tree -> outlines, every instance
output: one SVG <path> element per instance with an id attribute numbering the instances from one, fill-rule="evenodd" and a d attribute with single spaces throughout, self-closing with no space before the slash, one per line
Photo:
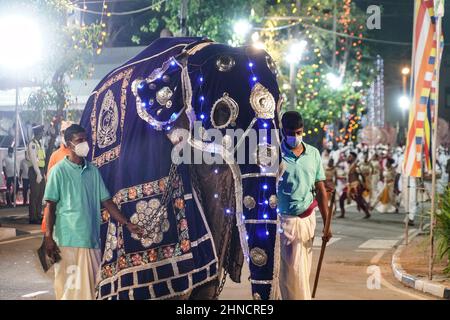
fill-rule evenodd
<path id="1" fill-rule="evenodd" d="M 47 151 L 47 163 L 52 151 L 56 136 L 58 123 L 69 104 L 70 95 L 68 91 L 67 80 L 75 76 L 84 77 L 89 76 L 92 71 L 87 62 L 94 54 L 100 54 L 102 46 L 106 38 L 105 24 L 102 20 L 89 23 L 82 21 L 80 11 L 74 9 L 70 0 L 19 0 L 11 4 L 2 5 L 3 12 L 22 10 L 41 21 L 42 31 L 45 35 L 46 47 L 45 57 L 42 64 L 43 78 L 40 88 L 29 96 L 27 103 L 30 108 L 37 111 L 46 110 L 53 107 L 57 110 L 52 118 L 52 124 L 54 128 Z"/>
<path id="2" fill-rule="evenodd" d="M 260 0 L 247 1 L 237 0 L 230 0 L 226 1 L 220 0 L 189 0 L 188 5 L 188 14 L 187 27 L 189 36 L 207 37 L 217 42 L 228 43 L 233 37 L 233 25 L 237 20 L 250 17 L 253 21 L 259 22 L 265 10 L 266 0 Z M 146 34 L 151 33 L 157 36 L 157 32 L 165 28 L 171 30 L 174 34 L 179 35 L 180 25 L 179 13 L 181 4 L 181 0 L 175 0 L 173 1 L 167 1 L 155 8 L 157 14 L 149 12 L 147 21 L 141 26 L 139 31 L 132 37 L 133 41 L 138 44 L 142 43 L 141 40 Z"/>
<path id="3" fill-rule="evenodd" d="M 368 46 L 364 45 L 362 40 L 366 32 L 365 26 L 366 14 L 350 0 L 337 1 L 329 0 L 311 0 L 239 1 L 189 0 L 188 27 L 190 36 L 206 36 L 216 41 L 231 44 L 251 44 L 252 41 L 264 46 L 278 64 L 279 72 L 279 83 L 286 101 L 284 109 L 294 109 L 300 111 L 305 119 L 307 139 L 322 137 L 326 135 L 337 143 L 356 139 L 362 116 L 364 112 L 364 97 L 374 77 L 373 63 Z M 179 30 L 179 20 L 178 16 L 180 1 L 171 1 L 159 6 L 159 16 L 152 15 L 141 27 L 139 32 L 132 37 L 138 44 L 142 35 L 152 33 L 157 36 L 156 32 L 164 27 L 174 31 Z M 291 43 L 301 40 L 307 40 L 307 48 L 298 67 L 293 67 L 285 62 Z M 240 43 L 233 31 L 233 24 L 238 20 L 246 17 L 253 26 L 253 31 Z M 334 82 L 335 89 L 330 83 L 330 77 Z"/>
<path id="4" fill-rule="evenodd" d="M 373 79 L 374 73 L 372 60 L 363 63 L 361 59 L 370 57 L 369 48 L 363 45 L 362 39 L 365 33 L 365 13 L 349 0 L 339 1 L 328 0 L 316 1 L 285 1 L 277 0 L 271 7 L 260 34 L 260 39 L 264 41 L 268 51 L 280 65 L 280 80 L 281 88 L 287 99 L 286 108 L 299 110 L 304 118 L 307 129 L 306 134 L 311 139 L 315 135 L 322 136 L 326 134 L 336 142 L 344 142 L 356 139 L 361 117 L 365 110 L 364 105 L 365 94 Z M 284 62 L 290 46 L 294 41 L 307 40 L 307 49 L 304 54 L 297 70 L 294 69 L 295 76 L 289 79 L 291 68 Z M 291 89 L 295 94 L 298 101 L 292 101 Z"/>

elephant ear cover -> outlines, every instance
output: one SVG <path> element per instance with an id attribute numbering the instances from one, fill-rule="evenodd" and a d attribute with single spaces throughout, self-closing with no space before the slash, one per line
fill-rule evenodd
<path id="1" fill-rule="evenodd" d="M 184 109 L 182 90 L 182 83 L 181 79 L 182 69 L 178 62 L 173 57 L 163 64 L 161 68 L 156 69 L 145 79 L 136 79 L 132 86 L 133 92 L 136 97 L 136 106 L 138 114 L 141 118 L 155 127 L 155 129 L 161 130 L 165 128 L 170 129 L 169 125 L 175 121 Z"/>

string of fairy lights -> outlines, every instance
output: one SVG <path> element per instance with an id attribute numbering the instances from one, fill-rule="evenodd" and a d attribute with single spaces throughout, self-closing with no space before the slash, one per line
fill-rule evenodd
<path id="1" fill-rule="evenodd" d="M 68 22 L 67 29 L 70 36 L 72 48 L 75 50 L 85 49 L 92 50 L 93 54 L 97 55 L 101 54 L 107 38 L 107 30 L 106 17 L 112 16 L 108 10 L 107 0 L 101 0 L 101 10 L 99 20 L 90 24 L 86 24 L 85 19 L 85 11 L 87 8 L 87 0 L 83 0 L 76 4 L 70 1 L 65 2 L 65 7 L 69 13 L 79 10 L 81 15 L 75 17 L 73 21 Z M 76 72 L 77 72 L 82 68 L 79 61 L 72 69 L 69 74 L 69 78 L 74 78 Z M 99 31 L 95 31 L 95 35 L 93 39 L 86 39 L 85 31 L 88 29 L 94 30 L 99 27 Z M 92 79 L 94 71 L 94 67 L 91 62 L 88 67 L 86 75 L 86 79 Z M 71 118 L 71 113 L 68 109 L 70 102 L 66 98 L 65 107 L 67 110 L 67 116 Z M 70 28 L 70 24 L 77 26 L 77 28 Z"/>
<path id="2" fill-rule="evenodd" d="M 275 191 L 270 188 L 267 176 L 263 176 L 258 195 L 256 217 L 250 211 L 253 209 L 248 209 L 248 214 L 251 215 L 250 220 L 256 219 L 264 224 L 263 236 L 270 237 L 269 224 L 272 221 L 276 221 L 276 216 L 280 213 L 278 209 L 270 205 L 268 194 L 275 194 Z M 137 87 L 141 105 L 148 113 L 153 114 L 157 111 L 160 106 L 150 101 L 153 96 L 152 91 L 156 90 L 155 88 L 161 87 L 160 82 L 164 81 L 162 76 L 167 70 L 163 69 L 150 79 L 142 81 Z M 204 106 L 207 105 L 210 111 L 212 107 L 212 102 L 205 97 L 204 88 L 206 80 L 202 71 L 202 64 L 190 71 L 196 81 L 196 89 L 198 89 L 195 100 L 199 107 L 198 117 L 197 120 L 201 120 L 204 126 L 208 118 L 205 114 Z M 248 84 L 251 91 L 258 82 L 258 77 L 255 71 L 256 63 L 247 55 Z M 256 122 L 259 128 L 266 129 L 265 134 L 261 139 L 270 144 L 267 134 L 272 127 L 267 120 L 258 118 Z M 160 127 L 154 123 L 149 123 L 154 129 L 169 131 L 173 129 L 171 120 Z M 170 68 L 177 68 L 181 66 L 171 58 Z M 216 175 L 220 173 L 220 168 L 216 166 L 211 170 Z M 226 215 L 234 214 L 233 210 L 229 208 L 224 209 Z M 214 199 L 220 201 L 220 196 L 217 192 L 213 194 Z M 243 213 L 241 217 L 243 221 L 247 221 L 248 217 Z M 265 173 L 265 167 L 260 167 L 261 172 Z M 218 181 L 216 178 L 216 190 L 218 190 Z M 248 232 L 246 231 L 246 239 L 249 240 Z M 279 228 L 276 232 L 283 232 Z"/>
<path id="3" fill-rule="evenodd" d="M 104 46 L 106 39 L 107 35 L 107 31 L 106 17 L 111 17 L 111 13 L 108 8 L 107 0 L 101 0 L 101 11 L 97 12 L 100 15 L 99 22 L 94 23 L 99 25 L 101 29 L 95 48 L 95 54 L 100 55 Z M 69 1 L 67 4 L 67 8 L 69 12 L 74 11 L 80 11 L 80 21 L 76 20 L 75 23 L 80 25 L 81 31 L 88 27 L 85 22 L 85 14 L 89 12 L 86 0 L 82 0 L 82 2 L 75 4 Z M 74 42 L 73 46 L 76 50 L 81 46 L 84 39 L 77 39 L 72 35 L 72 39 Z M 88 76 L 92 75 L 91 71 Z"/>
<path id="4" fill-rule="evenodd" d="M 354 72 L 356 79 L 359 75 L 360 71 L 360 61 L 362 58 L 361 39 L 352 41 L 343 37 L 337 37 L 338 41 L 338 45 L 334 53 L 337 59 L 341 58 L 345 60 L 345 55 L 349 55 L 352 49 L 355 53 L 356 62 L 354 66 Z M 357 30 L 361 30 L 365 27 L 362 24 L 355 27 L 356 19 L 351 17 L 352 9 L 352 0 L 344 0 L 341 11 L 337 18 L 337 23 L 341 25 L 344 33 L 355 37 L 355 30 L 351 30 L 350 26 Z M 333 131 L 328 132 L 329 136 L 337 142 L 345 142 L 351 139 L 356 139 L 356 136 L 351 134 L 359 127 L 360 117 L 350 113 L 349 116 L 349 125 L 345 128 L 339 129 L 339 135 L 335 137 Z M 320 2 L 313 7 L 308 7 L 306 15 L 311 17 L 315 23 L 331 21 L 334 17 L 332 12 L 322 15 Z M 317 55 L 318 64 L 313 64 L 313 67 L 316 71 L 316 76 L 326 77 L 322 73 L 321 67 L 323 66 L 322 54 L 320 48 L 315 48 L 313 52 Z M 317 119 L 313 123 L 318 126 L 311 130 L 308 130 L 306 134 L 319 133 L 320 128 L 326 132 L 329 128 L 324 122 Z M 306 34 L 309 39 L 313 39 L 313 29 L 308 25 L 306 25 Z M 308 89 L 313 89 L 313 83 L 320 83 L 319 78 L 309 79 Z M 306 104 L 313 98 L 318 95 L 317 90 L 306 96 Z M 353 104 L 347 108 L 352 111 L 357 107 Z M 328 114 L 330 118 L 334 116 L 332 110 Z M 360 38 L 364 37 L 360 31 L 357 36 Z M 305 72 L 301 72 L 301 77 Z M 331 100 L 327 103 L 333 103 Z"/>
<path id="5" fill-rule="evenodd" d="M 310 43 L 312 55 L 307 55 L 303 59 L 306 63 L 298 72 L 296 76 L 301 81 L 297 89 L 297 95 L 301 97 L 298 102 L 296 108 L 300 110 L 306 108 L 319 94 L 320 87 L 326 79 L 325 68 L 331 69 L 324 60 L 321 50 L 318 45 L 320 38 L 328 29 L 316 27 L 320 25 L 331 25 L 334 18 L 333 10 L 325 6 L 319 1 L 312 6 L 308 6 L 303 17 L 292 19 L 289 24 L 278 26 L 278 21 L 283 19 L 273 19 L 269 17 L 264 28 L 257 28 L 267 39 L 275 39 L 275 33 L 281 30 L 295 27 L 300 24 L 304 29 L 304 37 Z M 336 51 L 332 53 L 336 56 L 337 61 L 347 59 L 350 54 L 354 60 L 352 70 L 353 76 L 358 79 L 361 71 L 361 61 L 363 57 L 362 46 L 364 25 L 359 22 L 352 14 L 353 5 L 352 0 L 343 0 L 336 18 L 340 32 L 330 31 L 326 33 L 334 33 L 337 41 Z M 351 103 L 343 108 L 347 110 L 348 127 L 338 131 L 337 135 L 332 131 L 333 127 L 326 124 L 339 116 L 332 111 L 328 111 L 327 119 L 313 119 L 313 127 L 304 133 L 305 136 L 319 134 L 322 130 L 337 142 L 345 142 L 351 139 L 356 139 L 356 135 L 352 134 L 360 127 L 361 116 L 355 114 L 365 109 L 357 108 L 356 103 Z M 291 10 L 292 18 L 299 12 L 295 3 L 291 3 Z M 353 90 L 363 93 L 362 83 L 358 81 Z M 333 100 L 328 100 L 329 105 L 333 104 Z M 277 0 L 278 5 L 282 0 Z"/>
<path id="6" fill-rule="evenodd" d="M 305 38 L 312 44 L 312 55 L 305 56 L 304 60 L 313 71 L 305 72 L 304 68 L 300 68 L 297 76 L 301 81 L 297 91 L 298 96 L 302 97 L 299 101 L 297 107 L 300 110 L 307 107 L 319 94 L 319 88 L 326 78 L 324 69 L 327 65 L 322 56 L 322 50 L 317 45 L 324 30 L 315 27 L 322 24 L 330 24 L 334 18 L 333 12 L 319 1 L 312 6 L 306 7 L 306 16 L 292 21 L 286 25 L 278 25 L 278 20 L 269 18 L 263 28 L 253 28 L 259 31 L 258 40 L 260 35 L 268 35 L 274 37 L 273 33 L 300 25 L 303 25 Z M 341 33 L 336 32 L 337 46 L 335 53 L 336 59 L 345 59 L 345 55 L 354 54 L 353 73 L 354 77 L 358 79 L 361 69 L 363 30 L 364 26 L 357 24 L 358 20 L 352 16 L 352 0 L 343 0 L 338 13 L 337 20 Z M 359 111 L 353 103 L 347 108 L 350 112 L 347 129 L 335 136 L 334 132 L 328 131 L 330 127 L 326 123 L 339 116 L 330 110 L 326 119 L 313 119 L 314 127 L 305 132 L 305 135 L 314 135 L 324 131 L 335 140 L 344 142 L 356 138 L 352 133 L 359 127 L 361 117 L 356 115 L 352 116 L 353 111 Z M 107 36 L 106 27 L 106 18 L 111 17 L 113 12 L 109 11 L 107 0 L 102 0 L 101 11 L 89 10 L 86 1 L 70 5 L 71 9 L 80 11 L 82 15 L 94 12 L 100 15 L 100 27 L 102 28 L 95 51 L 97 55 L 101 54 Z M 291 11 L 292 15 L 299 15 L 296 5 L 292 3 Z M 208 116 L 202 112 L 200 116 L 201 121 L 205 120 Z M 88 77 L 92 77 L 92 69 L 88 72 Z M 141 9 L 151 10 L 152 6 Z M 80 25 L 84 27 L 84 18 Z M 277 0 L 278 5 L 282 0 Z M 115 11 L 114 14 L 122 14 Z M 347 37 L 341 35 L 349 35 Z"/>

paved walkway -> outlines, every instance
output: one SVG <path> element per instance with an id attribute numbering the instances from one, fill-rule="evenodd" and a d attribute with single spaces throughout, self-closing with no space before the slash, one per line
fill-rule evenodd
<path id="1" fill-rule="evenodd" d="M 316 299 L 340 299 L 344 300 L 371 299 L 412 299 L 416 300 L 437 299 L 431 295 L 420 293 L 401 284 L 394 278 L 391 268 L 391 258 L 395 246 L 401 243 L 404 231 L 403 214 L 386 214 L 374 213 L 372 218 L 368 220 L 362 219 L 363 215 L 350 208 L 346 219 L 334 219 L 332 223 L 334 237 L 327 247 Z M 7 241 L 0 241 L 0 299 L 54 299 L 52 284 L 53 274 L 51 270 L 47 275 L 42 271 L 35 253 L 41 243 L 42 235 L 33 233 L 39 232 L 39 225 L 26 225 L 26 207 L 7 211 L 0 210 L 0 221 L 4 221 L 6 225 L 15 226 L 24 232 L 23 236 Z M 244 268 L 240 285 L 228 280 L 220 298 L 225 299 L 251 299 L 251 294 L 247 268 Z M 313 282 L 321 241 L 319 237 L 315 242 L 314 251 L 313 273 L 310 281 Z M 317 235 L 321 234 L 322 226 L 321 219 L 317 218 Z M 411 228 L 410 233 L 414 232 L 417 228 Z"/>

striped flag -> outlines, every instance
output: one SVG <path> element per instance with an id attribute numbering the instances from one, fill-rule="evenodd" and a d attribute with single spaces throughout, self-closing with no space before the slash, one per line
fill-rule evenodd
<path id="1" fill-rule="evenodd" d="M 437 83 L 436 74 L 438 71 L 439 64 L 437 62 L 441 61 L 443 50 L 444 42 L 442 34 L 441 39 L 439 60 L 435 62 L 435 68 L 433 74 L 433 79 L 431 84 L 430 97 L 428 101 L 427 108 L 427 115 L 425 119 L 424 128 L 424 149 L 425 163 L 424 163 L 426 171 L 430 172 L 432 168 L 432 130 L 434 122 L 436 101 L 436 91 Z M 434 60 L 435 58 L 437 50 L 436 33 L 433 42 L 432 56 Z"/>
<path id="2" fill-rule="evenodd" d="M 442 53 L 442 49 L 438 56 L 437 51 L 436 31 L 437 21 L 440 23 L 441 19 L 436 19 L 435 8 L 435 0 L 415 0 L 413 43 L 412 76 L 412 102 L 410 108 L 408 127 L 407 142 L 404 160 L 404 172 L 406 176 L 418 177 L 422 177 L 422 163 L 423 159 L 427 169 L 431 169 L 431 138 L 435 101 L 436 77 L 436 73 Z M 443 2 L 436 4 L 443 7 Z"/>

